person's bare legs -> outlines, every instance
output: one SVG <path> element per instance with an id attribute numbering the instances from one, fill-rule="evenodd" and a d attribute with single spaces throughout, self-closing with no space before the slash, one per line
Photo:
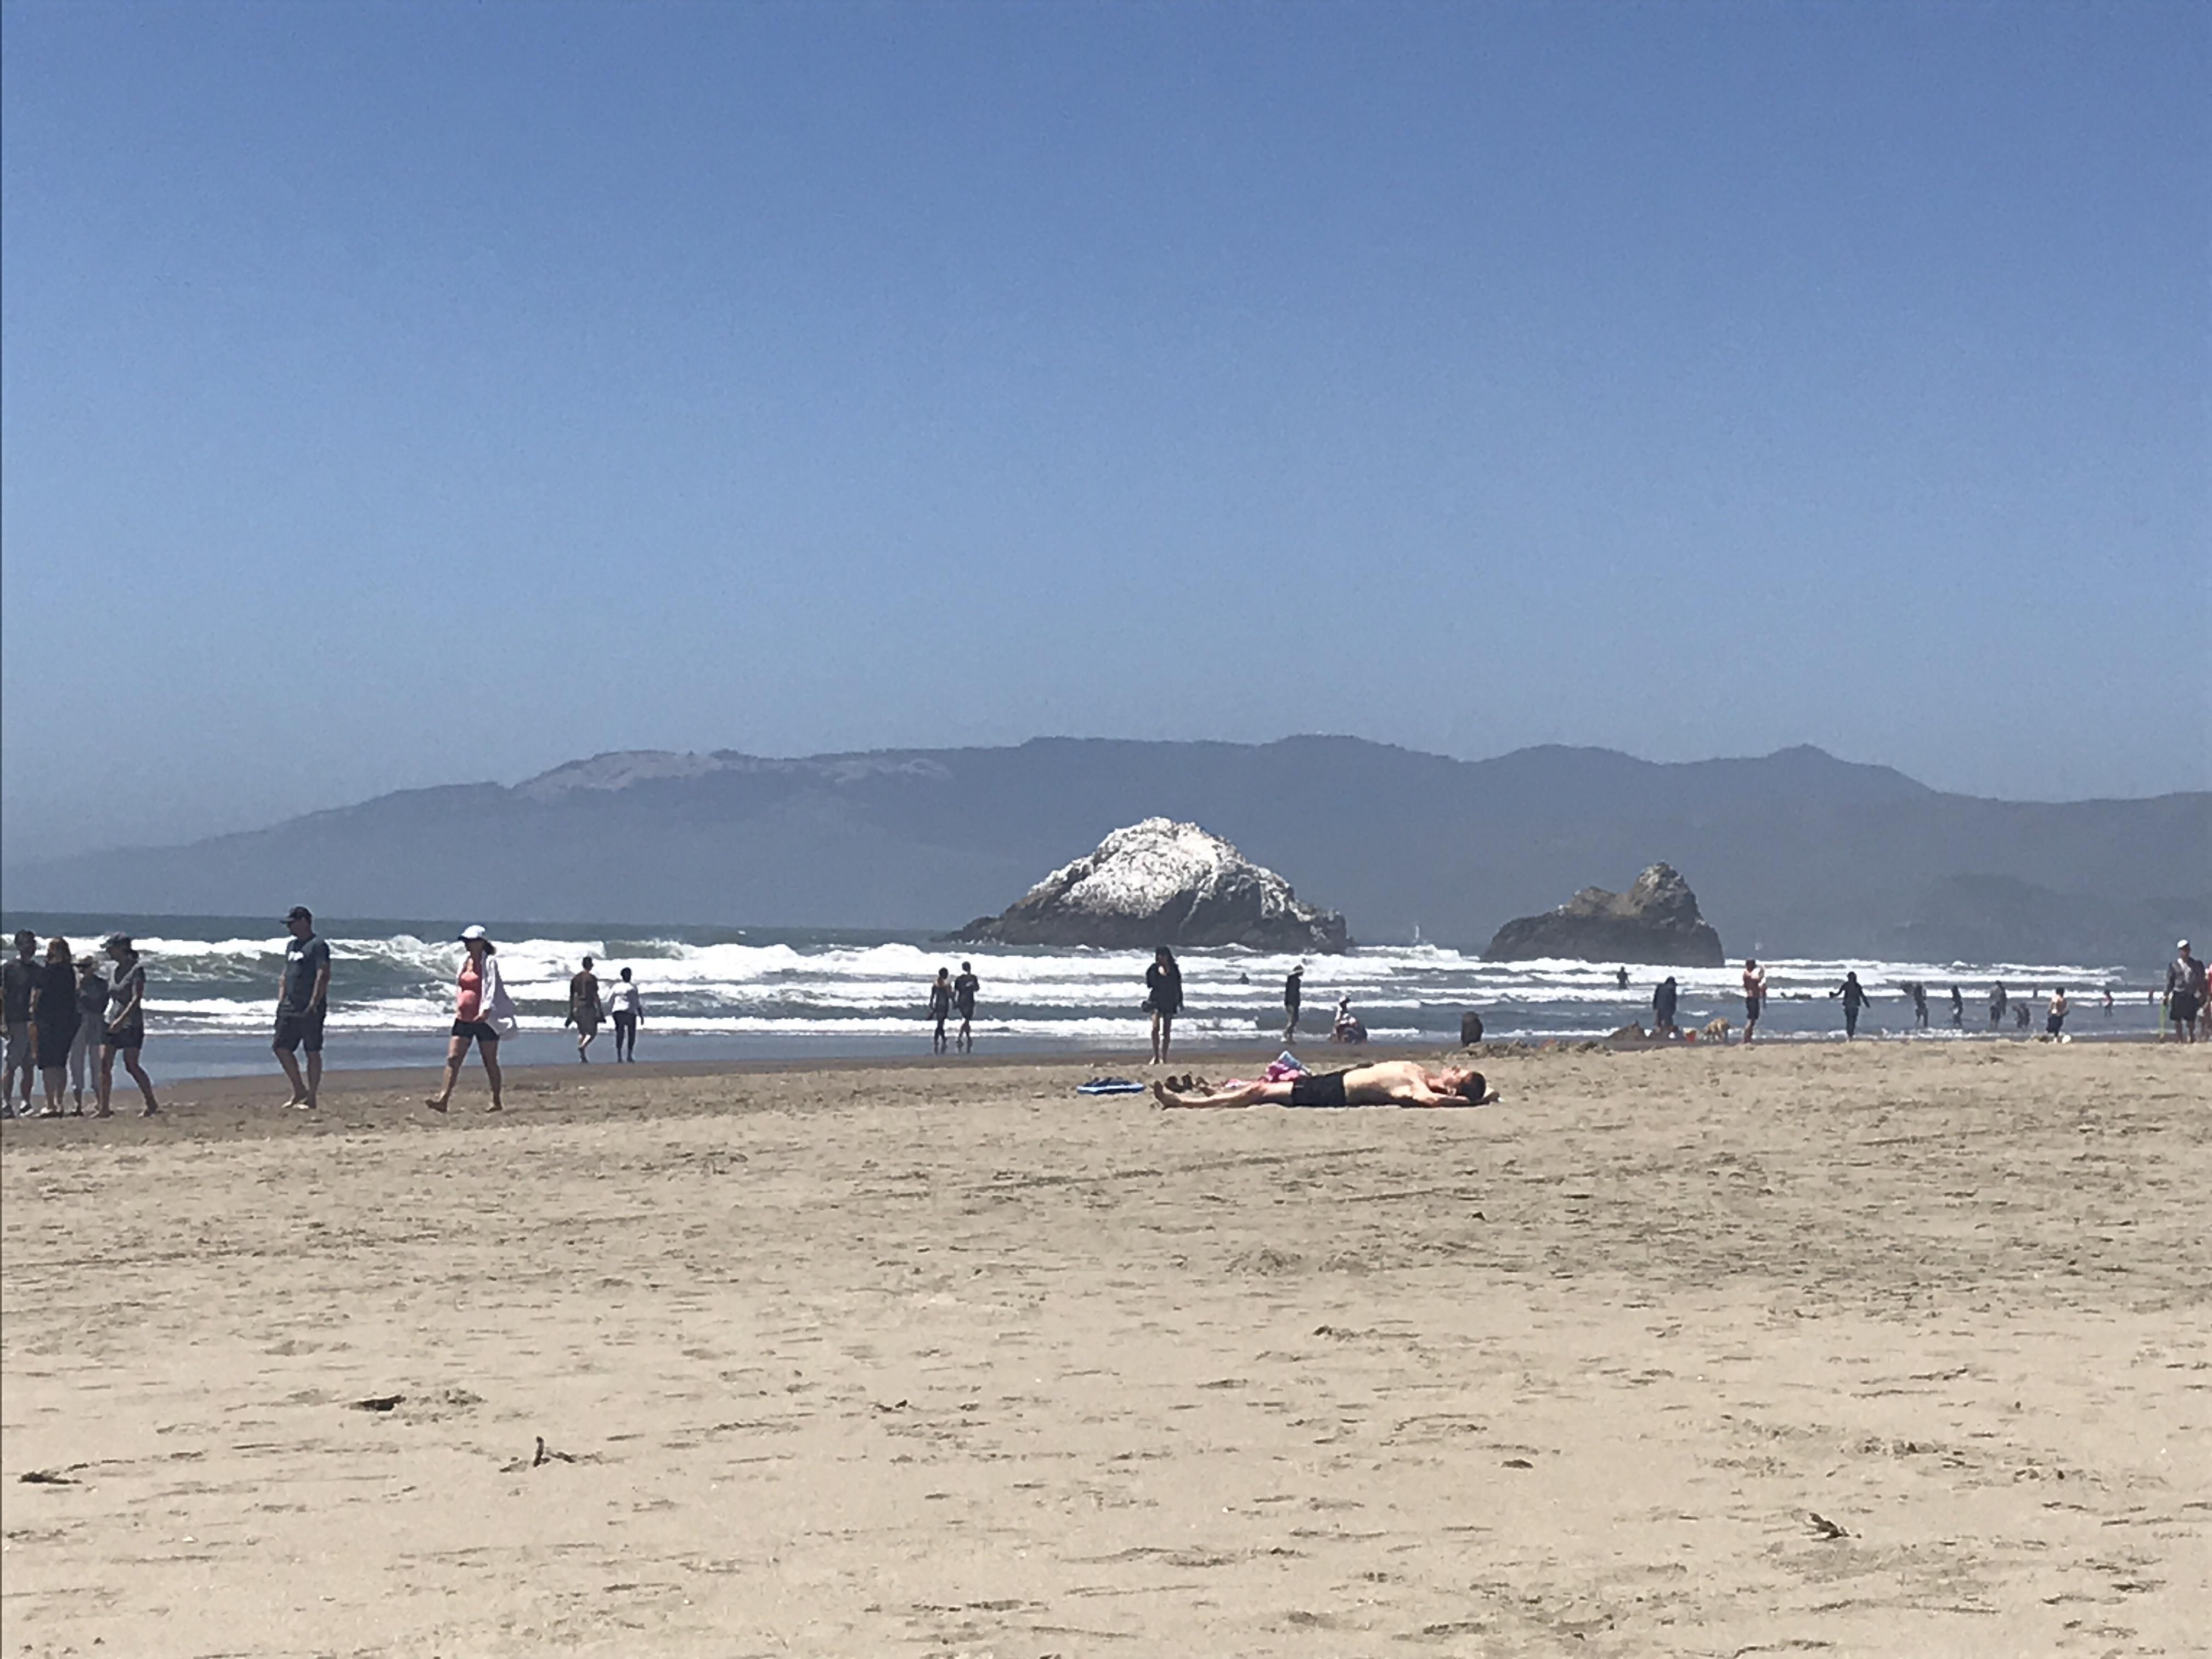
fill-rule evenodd
<path id="1" fill-rule="evenodd" d="M 1290 1098 L 1291 1083 L 1255 1081 L 1237 1088 L 1202 1094 L 1178 1094 L 1169 1090 L 1163 1082 L 1155 1081 L 1151 1088 L 1158 1105 L 1164 1109 L 1239 1109 L 1262 1103 L 1282 1103 Z"/>
<path id="2" fill-rule="evenodd" d="M 149 1116 L 157 1115 L 159 1108 L 150 1079 L 141 1065 L 138 1049 L 132 1048 L 120 1050 L 125 1068 L 139 1089 L 143 1099 L 142 1115 Z"/>
<path id="3" fill-rule="evenodd" d="M 1165 1063 L 1169 1058 L 1171 1043 L 1173 1018 L 1172 1014 L 1161 1014 L 1158 1020 L 1158 1050 L 1156 1060 L 1161 1063 Z"/>
<path id="4" fill-rule="evenodd" d="M 1163 1021 L 1161 1014 L 1156 1009 L 1152 1014 L 1151 1032 L 1151 1062 L 1156 1064 L 1163 1060 L 1162 1033 Z"/>
<path id="5" fill-rule="evenodd" d="M 44 1115 L 56 1117 L 63 1115 L 62 1097 L 67 1076 L 65 1064 L 42 1067 L 42 1074 L 46 1103 Z"/>
<path id="6" fill-rule="evenodd" d="M 580 1028 L 577 1048 L 580 1062 L 588 1063 L 588 1049 L 596 1038 L 597 1028 L 593 1027 L 588 1030 Z"/>
<path id="7" fill-rule="evenodd" d="M 323 1071 L 323 1062 L 320 1050 L 309 1052 L 305 1063 L 307 1099 L 306 1103 L 311 1109 L 318 1105 L 319 1086 Z"/>
<path id="8" fill-rule="evenodd" d="M 464 1035 L 454 1035 L 449 1042 L 442 1083 L 438 1093 L 426 1099 L 425 1103 L 432 1109 L 441 1113 L 447 1110 L 471 1038 Z"/>
<path id="9" fill-rule="evenodd" d="M 278 1046 L 274 1051 L 290 1085 L 292 1096 L 287 1104 L 295 1107 L 306 1107 L 313 1104 L 311 1087 L 302 1075 L 298 1060 L 291 1050 Z"/>
<path id="10" fill-rule="evenodd" d="M 111 1099 L 113 1060 L 117 1050 L 103 1042 L 100 1048 L 95 1081 L 96 1116 L 105 1118 L 112 1115 Z"/>
<path id="11" fill-rule="evenodd" d="M 486 1111 L 495 1112 L 503 1109 L 501 1093 L 502 1078 L 497 1054 L 499 1042 L 497 1038 L 478 1039 L 478 1053 L 487 1076 L 492 1097 Z"/>

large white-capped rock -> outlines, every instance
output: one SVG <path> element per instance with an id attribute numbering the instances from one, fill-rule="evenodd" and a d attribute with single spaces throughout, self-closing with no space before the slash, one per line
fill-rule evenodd
<path id="1" fill-rule="evenodd" d="M 1300 902 L 1284 878 L 1245 859 L 1231 843 L 1194 824 L 1155 817 L 1114 831 L 1094 851 L 1052 872 L 1000 915 L 976 919 L 957 938 L 1005 944 L 1135 949 L 1237 945 L 1285 951 L 1338 951 L 1350 945 L 1343 917 Z"/>

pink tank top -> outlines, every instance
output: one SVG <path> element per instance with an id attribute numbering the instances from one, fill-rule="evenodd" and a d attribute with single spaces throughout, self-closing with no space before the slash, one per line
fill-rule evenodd
<path id="1" fill-rule="evenodd" d="M 457 1018 L 461 1021 L 474 1022 L 483 1018 L 483 975 L 474 961 L 464 964 L 459 975 Z"/>

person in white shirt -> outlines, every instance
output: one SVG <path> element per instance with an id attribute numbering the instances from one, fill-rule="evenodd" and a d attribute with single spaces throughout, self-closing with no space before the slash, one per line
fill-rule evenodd
<path id="1" fill-rule="evenodd" d="M 635 1043 L 641 1012 L 640 994 L 629 967 L 620 969 L 618 978 L 607 987 L 604 1003 L 614 1025 L 616 1058 L 618 1061 L 635 1060 Z"/>

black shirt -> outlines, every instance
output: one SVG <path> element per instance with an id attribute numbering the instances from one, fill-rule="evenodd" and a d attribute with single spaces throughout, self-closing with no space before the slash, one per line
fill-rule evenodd
<path id="1" fill-rule="evenodd" d="M 1285 979 L 1284 989 L 1284 1002 L 1286 1008 L 1294 1009 L 1299 1007 L 1302 999 L 1302 975 L 1293 974 Z"/>
<path id="2" fill-rule="evenodd" d="M 4 1020 L 10 1025 L 28 1022 L 33 990 L 38 981 L 40 964 L 33 959 L 16 956 L 8 959 L 0 971 L 0 1005 L 4 1005 Z"/>
<path id="3" fill-rule="evenodd" d="M 288 951 L 278 1011 L 293 1013 L 310 1013 L 318 977 L 330 963 L 330 950 L 326 942 L 312 934 L 305 939 L 294 939 Z"/>
<path id="4" fill-rule="evenodd" d="M 981 983 L 976 976 L 969 973 L 963 973 L 956 977 L 953 983 L 953 995 L 956 1005 L 963 1015 L 972 1015 Z"/>
<path id="5" fill-rule="evenodd" d="M 1155 1012 L 1172 1015 L 1181 1011 L 1183 1002 L 1179 968 L 1164 965 L 1156 962 L 1146 969 L 1146 981 L 1148 989 L 1147 1006 Z"/>

